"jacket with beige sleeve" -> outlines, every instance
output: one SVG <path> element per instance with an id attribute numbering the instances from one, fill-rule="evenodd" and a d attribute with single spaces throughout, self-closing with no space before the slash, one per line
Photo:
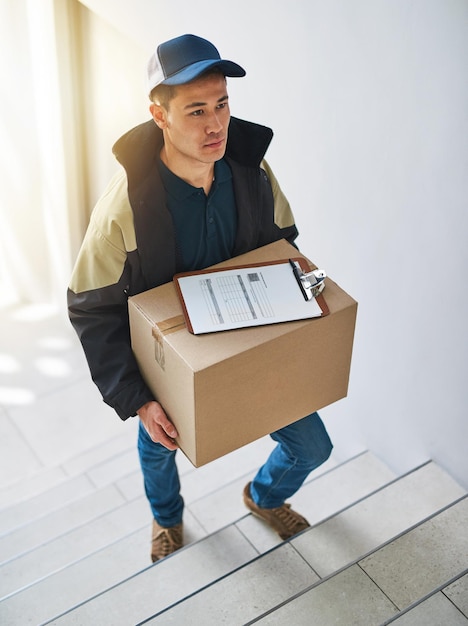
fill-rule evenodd
<path id="1" fill-rule="evenodd" d="M 77 259 L 68 290 L 69 317 L 81 341 L 92 377 L 104 399 L 123 420 L 134 415 L 139 408 L 154 398 L 141 376 L 131 348 L 127 303 L 128 297 L 170 281 L 180 268 L 180 260 L 171 215 L 166 206 L 164 190 L 156 163 L 163 143 L 162 134 L 152 120 L 127 132 L 114 146 L 114 153 L 122 167 L 112 180 L 95 207 Z M 225 158 L 231 168 L 237 211 L 237 231 L 232 257 L 284 238 L 293 243 L 298 234 L 290 207 L 264 157 L 272 136 L 272 131 L 265 127 L 231 117 L 228 142 Z"/>

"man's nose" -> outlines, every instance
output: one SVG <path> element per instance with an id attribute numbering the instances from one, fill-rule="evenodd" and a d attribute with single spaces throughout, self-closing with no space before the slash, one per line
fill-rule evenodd
<path id="1" fill-rule="evenodd" d="M 218 113 L 217 112 L 213 112 L 206 121 L 206 130 L 207 134 L 216 133 L 222 130 L 222 123 Z"/>

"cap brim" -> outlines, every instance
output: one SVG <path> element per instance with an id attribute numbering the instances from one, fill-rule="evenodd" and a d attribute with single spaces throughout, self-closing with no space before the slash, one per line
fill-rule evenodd
<path id="1" fill-rule="evenodd" d="M 210 68 L 219 67 L 225 76 L 232 77 L 242 77 L 246 75 L 245 70 L 239 65 L 231 61 L 225 60 L 218 60 L 206 60 L 197 62 L 187 67 L 161 82 L 160 84 L 171 85 L 180 85 L 190 82 L 199 76 L 204 72 Z"/>

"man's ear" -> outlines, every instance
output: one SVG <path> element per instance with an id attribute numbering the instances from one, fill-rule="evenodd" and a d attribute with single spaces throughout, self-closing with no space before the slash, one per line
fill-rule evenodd
<path id="1" fill-rule="evenodd" d="M 149 109 L 152 116 L 154 120 L 158 127 L 162 130 L 166 128 L 167 124 L 167 115 L 165 109 L 159 104 L 151 103 Z"/>

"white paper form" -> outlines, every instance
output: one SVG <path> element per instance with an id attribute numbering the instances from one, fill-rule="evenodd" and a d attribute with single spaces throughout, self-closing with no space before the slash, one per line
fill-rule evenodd
<path id="1" fill-rule="evenodd" d="M 199 334 L 318 317 L 322 316 L 322 311 L 315 298 L 306 302 L 295 277 L 290 263 L 288 261 L 276 264 L 254 267 L 236 268 L 177 277 L 180 291 L 194 334 Z"/>

